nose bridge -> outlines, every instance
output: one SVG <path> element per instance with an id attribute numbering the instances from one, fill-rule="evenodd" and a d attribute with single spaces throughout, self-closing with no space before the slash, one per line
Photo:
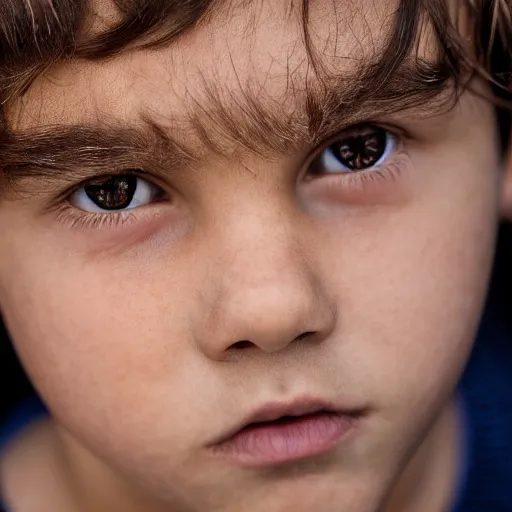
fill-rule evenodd
<path id="1" fill-rule="evenodd" d="M 255 346 L 267 353 L 283 350 L 292 342 L 307 333 L 326 332 L 333 321 L 333 312 L 311 265 L 298 234 L 296 214 L 270 207 L 264 209 L 251 210 L 244 208 L 244 215 L 230 215 L 217 240 L 217 269 L 218 285 L 209 320 L 210 337 L 205 348 L 211 357 L 222 359 L 227 351 L 234 346 Z"/>

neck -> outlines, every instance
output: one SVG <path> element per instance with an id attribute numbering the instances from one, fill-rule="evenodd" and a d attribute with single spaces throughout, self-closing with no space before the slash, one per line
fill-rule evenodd
<path id="1" fill-rule="evenodd" d="M 451 509 L 455 497 L 453 492 L 456 488 L 460 466 L 459 462 L 463 450 L 461 434 L 462 427 L 460 411 L 456 400 L 452 399 L 442 411 L 399 479 L 390 496 L 385 512 L 443 512 Z"/>

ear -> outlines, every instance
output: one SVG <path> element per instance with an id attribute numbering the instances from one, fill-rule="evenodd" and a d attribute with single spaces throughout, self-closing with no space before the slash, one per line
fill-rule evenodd
<path id="1" fill-rule="evenodd" d="M 506 159 L 504 172 L 502 192 L 502 200 L 501 211 L 502 217 L 505 221 L 512 222 L 512 137 L 509 145 L 508 154 Z"/>

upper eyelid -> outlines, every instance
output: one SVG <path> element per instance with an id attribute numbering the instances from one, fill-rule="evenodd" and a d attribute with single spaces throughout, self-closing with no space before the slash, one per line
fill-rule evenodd
<path id="1" fill-rule="evenodd" d="M 148 173 L 140 168 L 127 168 L 125 169 L 115 169 L 110 172 L 104 173 L 100 173 L 89 178 L 84 179 L 75 185 L 79 188 L 92 181 L 110 178 L 114 176 L 133 175 L 143 178 L 148 178 Z"/>

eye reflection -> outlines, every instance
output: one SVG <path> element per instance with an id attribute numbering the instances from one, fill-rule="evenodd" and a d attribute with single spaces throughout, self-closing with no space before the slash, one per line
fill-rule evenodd
<path id="1" fill-rule="evenodd" d="M 161 189 L 147 181 L 133 174 L 125 174 L 123 175 L 115 175 L 104 177 L 89 181 L 85 184 L 72 195 L 70 199 L 71 204 L 81 210 L 93 213 L 104 213 L 120 211 L 131 209 L 149 204 L 159 198 L 162 194 Z"/>
<path id="2" fill-rule="evenodd" d="M 365 171 L 369 171 L 383 164 L 388 158 L 390 154 L 396 147 L 396 140 L 394 136 L 383 128 L 376 126 L 362 126 L 347 130 L 345 136 L 341 136 L 338 140 L 322 151 L 313 163 L 313 174 L 338 173 L 345 173 Z"/>

